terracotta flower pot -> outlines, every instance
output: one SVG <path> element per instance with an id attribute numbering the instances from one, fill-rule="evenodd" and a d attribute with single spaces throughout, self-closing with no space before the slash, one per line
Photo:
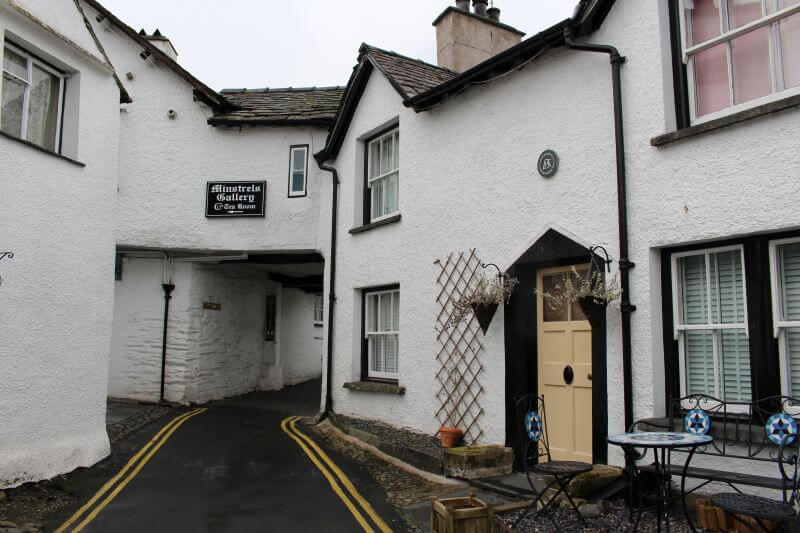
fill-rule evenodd
<path id="1" fill-rule="evenodd" d="M 583 297 L 578 300 L 580 307 L 593 329 L 601 329 L 603 322 L 605 319 L 605 310 L 607 306 L 607 302 L 603 301 L 599 302 L 592 297 Z"/>
<path id="2" fill-rule="evenodd" d="M 480 326 L 482 331 L 485 335 L 496 311 L 499 305 L 494 303 L 488 304 L 473 303 L 471 306 L 474 314 Z"/>
<path id="3" fill-rule="evenodd" d="M 439 431 L 441 446 L 445 448 L 451 448 L 457 446 L 460 442 L 463 436 L 463 431 L 459 428 L 444 426 L 442 426 Z"/>

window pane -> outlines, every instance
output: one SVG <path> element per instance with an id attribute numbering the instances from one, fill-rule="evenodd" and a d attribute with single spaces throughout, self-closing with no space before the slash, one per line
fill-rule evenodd
<path id="1" fill-rule="evenodd" d="M 395 139 L 394 144 L 394 153 L 393 157 L 394 165 L 393 169 L 395 170 L 399 169 L 400 164 L 399 153 L 399 131 L 394 134 Z"/>
<path id="2" fill-rule="evenodd" d="M 730 29 L 734 29 L 756 20 L 762 17 L 762 11 L 761 0 L 728 0 L 728 9 L 730 21 Z M 768 5 L 773 0 L 767 0 Z"/>
<path id="3" fill-rule="evenodd" d="M 27 140 L 50 150 L 55 150 L 59 85 L 59 78 L 34 65 L 32 73 L 32 80 L 30 89 L 28 123 L 26 136 Z"/>
<path id="4" fill-rule="evenodd" d="M 383 368 L 383 336 L 379 335 L 374 335 L 369 338 L 371 356 L 370 361 L 370 370 L 380 372 L 384 371 Z"/>
<path id="5" fill-rule="evenodd" d="M 305 163 L 306 149 L 293 149 L 293 156 L 292 169 L 296 170 L 305 171 Z"/>
<path id="6" fill-rule="evenodd" d="M 705 255 L 696 255 L 680 258 L 678 263 L 681 296 L 679 324 L 708 324 L 706 267 Z"/>
<path id="7" fill-rule="evenodd" d="M 686 394 L 705 394 L 716 395 L 714 375 L 713 338 L 713 333 L 709 331 L 685 331 L 683 334 L 684 350 L 686 362 Z"/>
<path id="8" fill-rule="evenodd" d="M 371 186 L 371 196 L 372 218 L 377 218 L 381 216 L 385 213 L 384 208 L 383 195 L 383 191 L 385 180 L 381 179 L 373 182 Z"/>
<path id="9" fill-rule="evenodd" d="M 780 22 L 780 29 L 781 49 L 784 79 L 784 87 L 787 89 L 800 85 L 800 14 L 788 18 Z M 800 0 L 796 0 L 794 3 L 800 2 Z"/>
<path id="10" fill-rule="evenodd" d="M 0 129 L 7 134 L 17 137 L 21 137 L 21 129 L 23 105 L 25 85 L 21 82 L 4 74 L 2 88 L 2 109 L 0 112 Z"/>
<path id="11" fill-rule="evenodd" d="M 393 293 L 392 316 L 392 331 L 399 331 L 399 316 L 400 296 L 399 292 Z"/>
<path id="12" fill-rule="evenodd" d="M 391 171 L 393 168 L 393 136 L 388 136 L 382 140 L 381 157 L 381 175 Z"/>
<path id="13" fill-rule="evenodd" d="M 741 253 L 737 250 L 710 254 L 709 261 L 711 268 L 711 298 L 712 322 L 725 324 L 744 323 L 745 309 L 743 275 L 741 261 Z"/>
<path id="14" fill-rule="evenodd" d="M 723 386 L 723 399 L 727 401 L 751 401 L 749 344 L 747 336 L 744 330 L 722 330 L 720 334 L 721 348 L 722 375 L 720 381 Z"/>
<path id="15" fill-rule="evenodd" d="M 733 67 L 734 91 L 734 103 L 738 104 L 771 94 L 772 89 L 769 42 L 769 28 L 761 28 L 735 39 L 731 43 Z"/>
<path id="16" fill-rule="evenodd" d="M 568 310 L 565 305 L 555 306 L 551 298 L 543 298 L 543 318 L 544 322 L 563 321 L 568 321 Z M 563 278 L 562 274 L 543 275 L 542 282 L 543 292 L 555 297 L 563 293 Z"/>
<path id="17" fill-rule="evenodd" d="M 385 178 L 386 197 L 385 214 L 393 213 L 398 210 L 398 174 L 396 173 Z"/>
<path id="18" fill-rule="evenodd" d="M 377 296 L 373 295 L 367 296 L 367 324 L 366 328 L 367 332 L 372 332 L 377 331 L 378 315 Z"/>
<path id="19" fill-rule="evenodd" d="M 800 320 L 800 243 L 792 243 L 778 246 L 779 277 L 781 285 L 781 294 L 782 320 Z"/>
<path id="20" fill-rule="evenodd" d="M 385 372 L 392 373 L 397 372 L 397 357 L 398 353 L 397 344 L 397 335 L 387 335 L 385 338 Z"/>
<path id="21" fill-rule="evenodd" d="M 690 23 L 692 42 L 687 43 L 688 46 L 696 45 L 720 35 L 720 21 L 719 0 L 694 0 L 694 9 L 687 10 L 690 14 Z"/>
<path id="22" fill-rule="evenodd" d="M 699 53 L 693 57 L 696 90 L 695 94 L 697 115 L 702 116 L 730 107 L 730 99 L 728 73 L 728 65 L 726 45 L 722 44 Z"/>
<path id="23" fill-rule="evenodd" d="M 369 166 L 369 178 L 373 178 L 380 175 L 380 143 L 376 141 L 370 144 L 369 152 L 370 150 L 369 159 L 370 157 Z"/>
<path id="24" fill-rule="evenodd" d="M 304 186 L 305 176 L 303 171 L 292 171 L 292 192 L 301 192 L 304 190 Z"/>
<path id="25" fill-rule="evenodd" d="M 4 51 L 4 56 L 3 69 L 15 75 L 24 80 L 28 80 L 27 69 L 27 60 L 26 58 L 7 48 Z"/>
<path id="26" fill-rule="evenodd" d="M 575 301 L 571 308 L 571 312 L 570 321 L 579 321 L 586 320 L 586 317 L 579 303 Z M 583 269 L 577 271 L 579 279 L 575 282 L 580 282 L 581 279 L 586 279 L 588 276 L 588 269 Z"/>
<path id="27" fill-rule="evenodd" d="M 784 349 L 787 359 L 787 371 L 790 383 L 790 389 L 789 393 L 794 397 L 800 397 L 800 328 L 789 328 L 784 333 Z"/>
<path id="28" fill-rule="evenodd" d="M 387 293 L 380 296 L 380 331 L 391 331 L 392 321 L 392 297 L 391 293 Z"/>

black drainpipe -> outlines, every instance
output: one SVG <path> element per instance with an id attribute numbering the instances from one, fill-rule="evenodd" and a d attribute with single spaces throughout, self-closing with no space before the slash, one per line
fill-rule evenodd
<path id="1" fill-rule="evenodd" d="M 319 421 L 328 417 L 332 410 L 333 404 L 331 388 L 332 387 L 333 351 L 333 332 L 335 293 L 336 263 L 337 223 L 339 178 L 336 168 L 325 165 L 318 161 L 318 165 L 321 170 L 330 172 L 332 177 L 331 232 L 330 255 L 329 295 L 328 308 L 327 343 L 326 395 L 324 409 Z"/>
<path id="2" fill-rule="evenodd" d="M 160 393 L 160 402 L 165 403 L 165 375 L 166 361 L 167 339 L 168 324 L 169 302 L 171 298 L 171 294 L 175 287 L 175 285 L 170 283 L 168 284 L 164 283 L 162 287 L 164 291 L 164 307 L 163 330 L 162 351 L 161 370 Z"/>
<path id="3" fill-rule="evenodd" d="M 567 27 L 564 31 L 565 44 L 569 49 L 609 54 L 612 68 L 613 102 L 614 113 L 617 177 L 618 211 L 620 257 L 619 262 L 621 281 L 622 343 L 624 394 L 624 408 L 625 428 L 626 432 L 633 423 L 631 321 L 631 313 L 637 309 L 630 302 L 630 280 L 629 271 L 636 265 L 629 261 L 626 182 L 621 86 L 621 67 L 625 60 L 614 46 L 582 43 L 573 40 L 574 30 Z"/>

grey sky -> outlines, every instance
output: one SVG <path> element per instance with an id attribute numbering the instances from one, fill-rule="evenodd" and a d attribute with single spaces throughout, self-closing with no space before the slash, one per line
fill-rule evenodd
<path id="1" fill-rule="evenodd" d="M 135 29 L 143 28 L 149 33 L 158 28 L 171 39 L 179 54 L 178 60 L 187 69 L 214 89 L 233 87 L 264 87 L 345 85 L 356 60 L 358 47 L 363 42 L 435 63 L 435 34 L 431 23 L 444 8 L 455 3 L 451 0 L 226 0 L 100 0 L 102 4 Z M 495 5 L 502 10 L 501 21 L 516 27 L 530 36 L 552 24 L 570 16 L 578 0 L 495 0 Z"/>

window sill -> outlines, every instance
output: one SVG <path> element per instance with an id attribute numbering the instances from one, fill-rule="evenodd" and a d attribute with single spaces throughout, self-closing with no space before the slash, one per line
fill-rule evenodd
<path id="1" fill-rule="evenodd" d="M 723 117 L 655 137 L 651 139 L 651 145 L 657 147 L 663 146 L 680 140 L 702 134 L 787 109 L 800 106 L 800 95 L 795 95 L 783 99 L 758 106 Z"/>
<path id="2" fill-rule="evenodd" d="M 368 381 L 345 382 L 343 387 L 352 391 L 383 393 L 401 395 L 405 394 L 405 387 L 398 384 L 378 382 Z"/>
<path id="3" fill-rule="evenodd" d="M 31 142 L 11 135 L 0 130 L 0 136 L 30 147 L 39 151 L 50 155 L 68 162 L 77 166 L 83 167 L 87 166 L 81 162 L 62 155 L 58 153 L 42 147 Z"/>
<path id="4" fill-rule="evenodd" d="M 365 232 L 373 229 L 379 227 L 401 221 L 401 214 L 397 214 L 375 222 L 371 223 L 360 226 L 355 227 L 349 230 L 349 234 L 355 234 Z"/>

